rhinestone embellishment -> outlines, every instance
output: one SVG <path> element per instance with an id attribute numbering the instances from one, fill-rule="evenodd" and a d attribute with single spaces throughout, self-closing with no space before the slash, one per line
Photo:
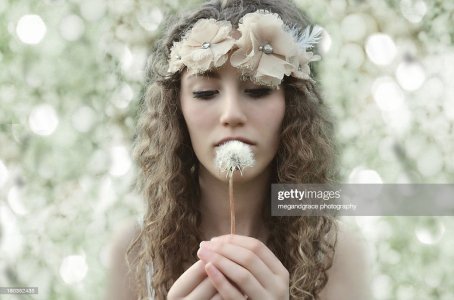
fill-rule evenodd
<path id="1" fill-rule="evenodd" d="M 265 44 L 264 46 L 260 46 L 259 49 L 261 51 L 262 51 L 266 54 L 271 54 L 273 53 L 273 49 L 271 45 L 269 44 Z"/>
<path id="2" fill-rule="evenodd" d="M 205 49 L 206 49 L 210 48 L 211 44 L 209 42 L 205 42 L 202 44 L 202 48 Z"/>

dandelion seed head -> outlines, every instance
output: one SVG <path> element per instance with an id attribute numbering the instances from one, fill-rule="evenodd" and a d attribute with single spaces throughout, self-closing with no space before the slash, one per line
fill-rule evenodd
<path id="1" fill-rule="evenodd" d="M 245 167 L 252 167 L 255 163 L 254 155 L 252 151 L 250 146 L 242 142 L 235 140 L 233 140 L 219 146 L 216 150 L 215 164 L 219 168 L 221 172 L 226 172 L 227 177 L 232 176 L 235 170 L 239 170 L 241 175 Z"/>

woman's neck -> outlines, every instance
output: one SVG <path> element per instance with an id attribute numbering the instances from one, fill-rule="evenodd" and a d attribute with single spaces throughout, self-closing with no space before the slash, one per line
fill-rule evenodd
<path id="1" fill-rule="evenodd" d="M 250 181 L 244 183 L 233 180 L 235 205 L 236 227 L 236 234 L 250 236 L 256 238 L 265 242 L 268 234 L 264 224 L 262 214 L 263 206 L 268 198 L 270 191 L 270 175 L 268 171 Z M 228 188 L 228 181 L 222 181 L 212 175 L 201 165 L 199 169 L 199 181 L 201 194 L 200 201 L 200 206 L 202 218 L 201 227 L 202 235 L 202 239 L 207 240 L 213 237 L 230 233 L 230 210 Z"/>

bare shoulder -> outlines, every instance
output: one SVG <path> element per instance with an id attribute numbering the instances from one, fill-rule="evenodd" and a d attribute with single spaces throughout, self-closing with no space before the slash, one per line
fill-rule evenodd
<path id="1" fill-rule="evenodd" d="M 332 267 L 328 271 L 328 280 L 327 284 L 320 294 L 321 300 L 365 300 L 370 299 L 370 260 L 367 255 L 365 239 L 351 226 L 339 220 L 338 225 L 338 232 L 334 258 Z"/>
<path id="2" fill-rule="evenodd" d="M 127 251 L 130 245 L 136 238 L 140 232 L 140 228 L 138 224 L 134 222 L 123 225 L 121 229 L 114 233 L 110 246 L 110 254 L 108 280 L 106 295 L 106 299 L 121 300 L 136 300 L 137 296 L 133 290 L 133 277 L 130 273 L 126 258 Z M 129 256 L 130 262 L 134 257 Z"/>

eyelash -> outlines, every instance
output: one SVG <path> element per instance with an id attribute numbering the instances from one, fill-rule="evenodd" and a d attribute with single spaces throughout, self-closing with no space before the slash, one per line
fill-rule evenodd
<path id="1" fill-rule="evenodd" d="M 252 98 L 259 98 L 267 96 L 272 93 L 272 89 L 270 88 L 256 88 L 254 89 L 249 89 L 245 90 L 245 93 L 249 95 Z"/>
<path id="2" fill-rule="evenodd" d="M 211 99 L 212 98 L 216 95 L 219 94 L 219 91 L 213 90 L 209 90 L 205 91 L 197 91 L 193 92 L 193 97 L 198 99 L 207 100 Z"/>
<path id="3" fill-rule="evenodd" d="M 272 89 L 270 88 L 257 88 L 253 89 L 246 89 L 245 92 L 249 97 L 258 99 L 259 98 L 269 95 L 272 91 Z M 210 90 L 206 91 L 197 91 L 193 92 L 193 97 L 199 99 L 205 100 L 209 100 L 213 98 L 218 94 L 219 94 L 219 91 L 215 90 Z"/>

